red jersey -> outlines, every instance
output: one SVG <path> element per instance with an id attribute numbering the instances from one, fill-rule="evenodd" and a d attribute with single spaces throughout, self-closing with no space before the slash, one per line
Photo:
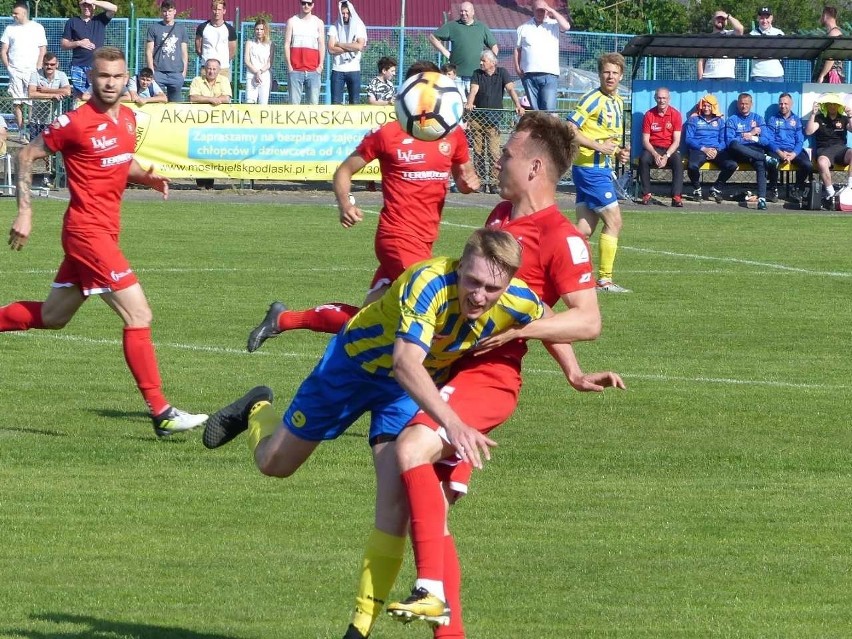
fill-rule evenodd
<path id="1" fill-rule="evenodd" d="M 88 101 L 78 109 L 59 116 L 42 134 L 45 144 L 50 151 L 62 153 L 68 178 L 70 202 L 65 214 L 63 227 L 64 231 L 104 231 L 117 236 L 120 229 L 120 207 L 134 153 L 136 123 L 133 111 L 122 105 L 115 121 L 107 114 L 99 111 Z"/>
<path id="2" fill-rule="evenodd" d="M 378 158 L 382 175 L 384 204 L 381 212 L 377 234 L 412 236 L 426 242 L 434 242 L 438 235 L 438 228 L 445 201 L 452 165 L 468 163 L 470 158 L 466 137 L 461 128 L 457 127 L 445 138 L 435 141 L 423 141 L 407 134 L 395 120 L 368 133 L 356 149 L 356 153 L 368 162 Z"/>
<path id="3" fill-rule="evenodd" d="M 485 227 L 503 229 L 512 234 L 523 247 L 521 265 L 515 276 L 523 280 L 547 304 L 552 307 L 556 305 L 562 295 L 595 287 L 589 246 L 583 234 L 554 205 L 529 215 L 511 219 L 512 204 L 506 200 L 496 206 L 486 221 Z M 498 349 L 501 356 L 521 358 L 526 352 L 525 342 L 518 340 Z"/>
<path id="4" fill-rule="evenodd" d="M 644 116 L 642 130 L 642 134 L 650 134 L 649 141 L 653 147 L 666 148 L 672 144 L 674 132 L 681 132 L 683 125 L 681 113 L 669 105 L 664 115 L 660 115 L 657 108 L 655 107 L 647 111 Z"/>

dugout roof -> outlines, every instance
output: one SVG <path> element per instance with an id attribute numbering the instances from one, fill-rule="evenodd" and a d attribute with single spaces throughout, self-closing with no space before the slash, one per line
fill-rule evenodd
<path id="1" fill-rule="evenodd" d="M 815 63 L 818 58 L 828 58 L 841 60 L 852 59 L 852 37 L 843 37 L 831 38 L 824 36 L 721 36 L 714 34 L 692 35 L 651 34 L 634 36 L 621 52 L 624 56 L 634 58 L 634 76 L 639 66 L 638 61 L 644 57 L 687 58 L 708 58 L 797 59 L 809 60 Z"/>

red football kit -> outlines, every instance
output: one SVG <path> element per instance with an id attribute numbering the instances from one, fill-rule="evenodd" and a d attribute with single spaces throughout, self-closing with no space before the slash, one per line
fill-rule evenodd
<path id="1" fill-rule="evenodd" d="M 649 134 L 649 141 L 652 146 L 656 148 L 667 148 L 672 144 L 675 132 L 680 132 L 683 127 L 682 117 L 679 111 L 669 105 L 664 115 L 660 115 L 658 109 L 655 107 L 646 112 L 643 118 L 642 134 Z"/>
<path id="2" fill-rule="evenodd" d="M 515 276 L 525 281 L 551 308 L 558 303 L 562 295 L 595 287 L 589 249 L 585 238 L 555 205 L 527 216 L 511 219 L 512 204 L 504 200 L 496 206 L 484 225 L 510 232 L 523 247 L 521 265 Z M 528 349 L 524 340 L 516 340 L 480 356 L 467 356 L 457 363 L 449 380 L 442 388 L 442 394 L 453 409 L 466 424 L 486 433 L 507 420 L 516 407 L 521 386 L 521 362 Z M 470 472 L 470 465 L 459 464 L 448 478 L 456 492 L 466 492 Z M 437 429 L 439 425 L 421 410 L 412 421 Z M 449 459 L 451 465 L 457 460 Z"/>
<path id="3" fill-rule="evenodd" d="M 422 141 L 406 133 L 397 122 L 391 122 L 368 133 L 356 149 L 356 153 L 368 162 L 378 159 L 382 175 L 382 189 L 384 201 L 375 238 L 375 252 L 380 264 L 372 281 L 373 286 L 383 281 L 392 282 L 410 265 L 432 257 L 432 246 L 438 235 L 438 229 L 445 201 L 452 165 L 470 162 L 469 150 L 464 132 L 458 126 L 446 137 L 437 141 Z"/>
<path id="4" fill-rule="evenodd" d="M 68 177 L 70 201 L 63 220 L 62 243 L 65 256 L 54 281 L 55 286 L 78 286 L 85 295 L 121 290 L 137 283 L 136 277 L 118 245 L 122 194 L 126 186 L 135 146 L 135 116 L 129 108 L 121 106 L 116 121 L 87 103 L 76 110 L 59 116 L 42 134 L 46 146 L 53 152 L 62 153 Z"/>

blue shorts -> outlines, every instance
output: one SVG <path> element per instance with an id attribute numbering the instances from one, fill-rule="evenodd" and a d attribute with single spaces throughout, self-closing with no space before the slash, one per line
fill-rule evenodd
<path id="1" fill-rule="evenodd" d="M 80 95 L 89 92 L 91 86 L 89 81 L 88 74 L 91 67 L 86 67 L 72 66 L 70 70 L 71 71 L 69 81 L 75 91 L 76 90 Z"/>
<path id="2" fill-rule="evenodd" d="M 584 204 L 593 211 L 598 211 L 618 201 L 611 169 L 605 168 L 581 167 L 573 166 L 572 175 L 576 191 L 576 205 Z"/>
<path id="3" fill-rule="evenodd" d="M 316 441 L 335 439 L 366 412 L 371 412 L 369 438 L 371 443 L 395 439 L 407 423 L 418 410 L 417 404 L 411 399 L 394 378 L 381 376 L 369 373 L 353 362 L 342 347 L 338 336 L 334 336 L 327 347 L 322 359 L 308 377 L 304 380 L 283 417 L 283 425 L 292 433 L 303 440 Z"/>

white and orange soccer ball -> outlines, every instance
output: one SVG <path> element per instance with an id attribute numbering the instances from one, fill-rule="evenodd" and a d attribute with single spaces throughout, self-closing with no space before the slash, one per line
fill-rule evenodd
<path id="1" fill-rule="evenodd" d="M 404 82 L 396 99 L 395 108 L 398 121 L 405 131 L 416 138 L 427 141 L 433 141 L 445 137 L 459 124 L 463 116 L 464 102 L 453 80 L 447 76 L 436 72 L 425 72 L 413 76 Z"/>

